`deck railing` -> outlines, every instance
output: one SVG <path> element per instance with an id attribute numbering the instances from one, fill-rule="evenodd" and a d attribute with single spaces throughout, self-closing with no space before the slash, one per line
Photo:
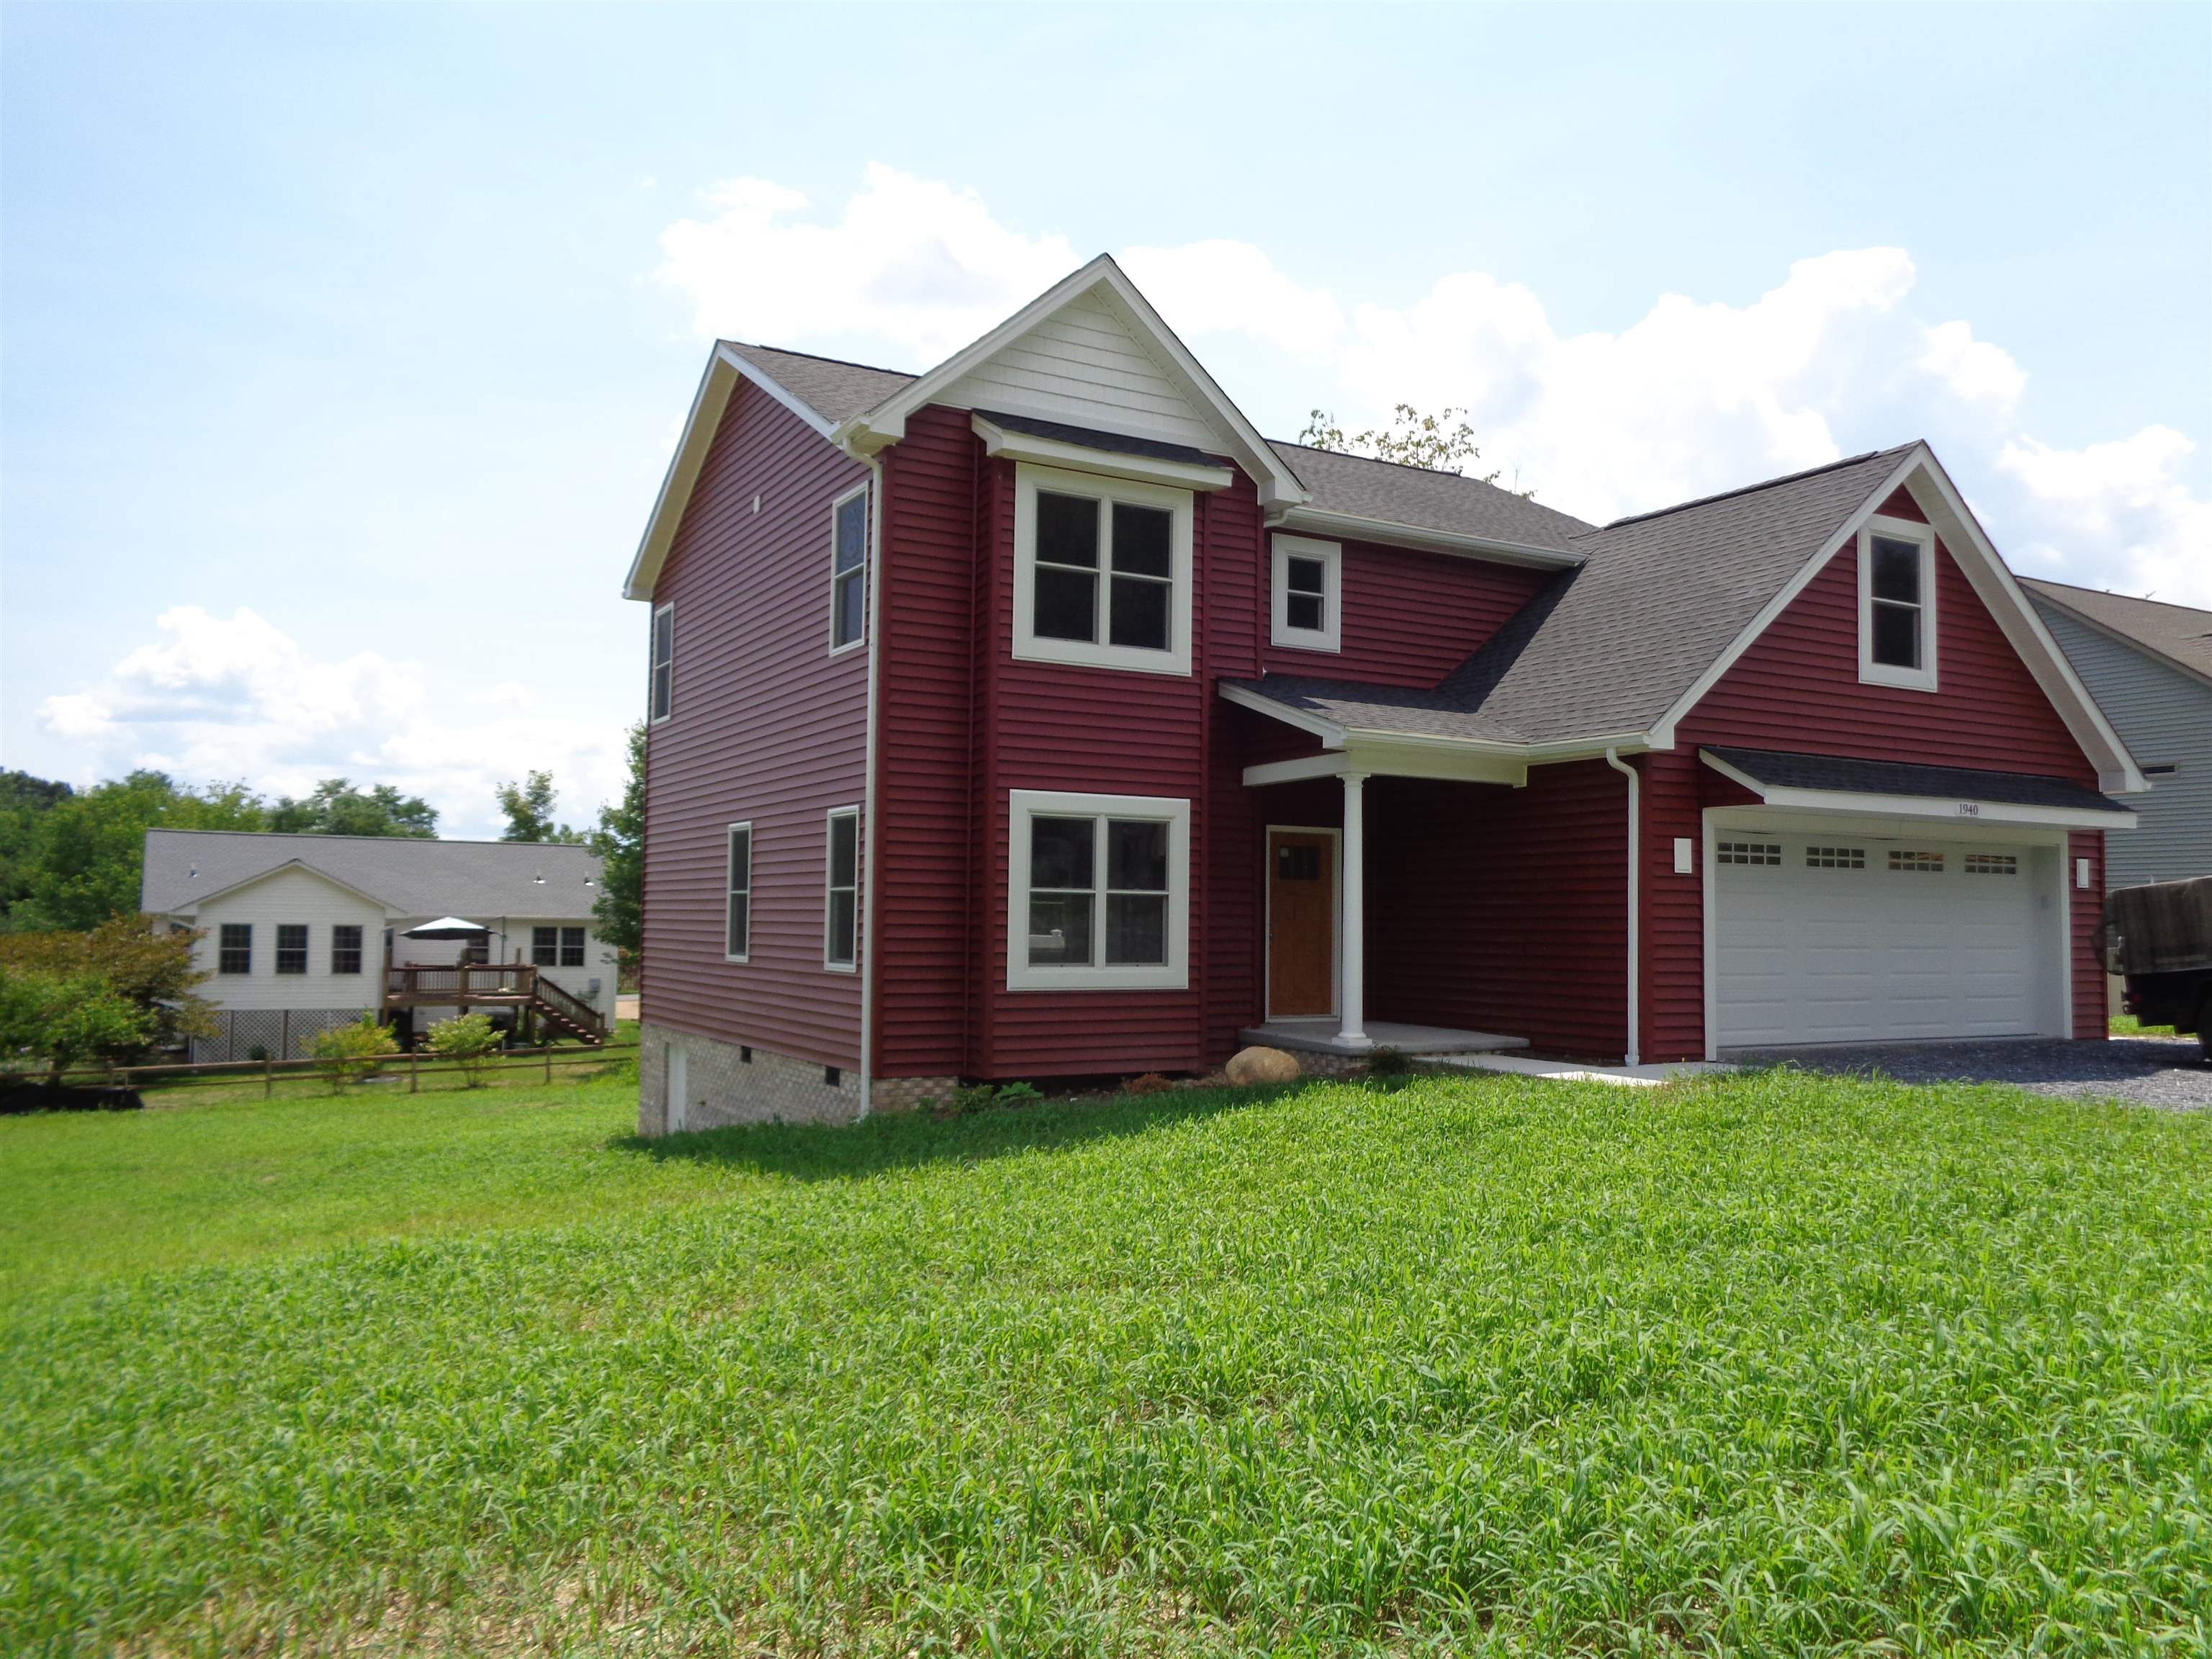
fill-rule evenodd
<path id="1" fill-rule="evenodd" d="M 599 1012 L 529 963 L 465 963 L 441 966 L 395 965 L 386 969 L 386 1002 L 393 1006 L 495 1004 L 522 1006 L 535 1002 L 595 1038 L 605 1036 L 608 1024 Z"/>

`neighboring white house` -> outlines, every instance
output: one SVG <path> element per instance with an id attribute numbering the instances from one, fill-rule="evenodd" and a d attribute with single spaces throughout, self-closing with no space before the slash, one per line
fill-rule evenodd
<path id="1" fill-rule="evenodd" d="M 295 1056 L 313 1033 L 386 1008 L 395 968 L 448 966 L 466 960 L 536 966 L 539 975 L 592 1007 L 610 1030 L 616 1017 L 617 951 L 599 939 L 591 915 L 603 875 L 600 860 L 580 845 L 155 830 L 146 834 L 142 909 L 198 933 L 196 963 L 209 975 L 198 993 L 222 1011 L 222 1034 L 194 1043 L 195 1060 L 245 1059 L 256 1048 L 275 1057 Z M 407 939 L 408 930 L 445 917 L 459 917 L 487 929 L 476 942 Z M 393 1006 L 395 1019 L 421 1023 L 451 1010 Z"/>
<path id="2" fill-rule="evenodd" d="M 2151 793 L 2130 803 L 2140 816 L 2138 832 L 2112 841 L 2107 851 L 2106 885 L 2117 888 L 2212 874 L 2212 611 L 2026 578 L 2022 585 L 2091 694 L 2138 762 Z"/>

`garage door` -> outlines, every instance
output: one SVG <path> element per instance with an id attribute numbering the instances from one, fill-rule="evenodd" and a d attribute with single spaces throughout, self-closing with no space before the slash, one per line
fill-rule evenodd
<path id="1" fill-rule="evenodd" d="M 1715 861 L 1717 1042 L 1721 1047 L 2031 1035 L 2045 1028 L 2053 927 L 2048 921 L 2047 854 L 2029 848 L 1883 840 L 1828 832 L 1817 836 L 1720 831 Z"/>

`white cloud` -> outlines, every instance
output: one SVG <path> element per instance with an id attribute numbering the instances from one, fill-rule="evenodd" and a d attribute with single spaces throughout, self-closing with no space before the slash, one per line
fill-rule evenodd
<path id="1" fill-rule="evenodd" d="M 1231 391 L 1284 436 L 1309 407 L 1330 408 L 1348 428 L 1379 422 L 1395 402 L 1465 407 L 1486 457 L 1548 504 L 1601 521 L 1916 436 L 1934 436 L 1960 482 L 2008 529 L 2014 556 L 2102 583 L 2205 595 L 2208 506 L 2181 476 L 2189 441 L 2163 427 L 2072 453 L 2049 449 L 2022 428 L 2016 414 L 2027 371 L 1963 319 L 1930 323 L 1911 312 L 1915 266 L 1903 248 L 1840 250 L 1795 262 L 1779 283 L 1744 305 L 1666 294 L 1620 331 L 1561 333 L 1535 292 L 1479 270 L 1442 274 L 1410 303 L 1383 305 L 1302 283 L 1249 242 L 1212 240 L 1125 249 L 1121 260 L 1170 324 L 1205 357 L 1208 345 L 1240 362 L 1247 382 Z M 714 215 L 670 227 L 660 276 L 690 295 L 700 331 L 842 351 L 879 341 L 902 367 L 926 368 L 994 325 L 1081 261 L 1066 238 L 1001 226 L 975 194 L 874 165 L 834 222 L 772 181 L 736 179 L 710 192 Z"/>
<path id="2" fill-rule="evenodd" d="M 325 776 L 393 784 L 437 805 L 447 834 L 483 834 L 495 825 L 494 787 L 535 768 L 553 770 L 571 820 L 587 819 L 620 789 L 625 757 L 621 728 L 577 722 L 541 713 L 538 694 L 506 684 L 471 699 L 430 698 L 422 666 L 367 652 L 334 661 L 318 659 L 253 611 L 241 607 L 227 619 L 187 605 L 156 618 L 157 640 L 126 653 L 92 688 L 46 697 L 39 712 L 43 729 L 83 751 L 86 778 L 151 766 L 191 781 L 242 780 L 261 791 L 300 794 Z"/>
<path id="3" fill-rule="evenodd" d="M 2024 517 L 2027 545 L 2015 550 L 2016 562 L 2032 562 L 2058 579 L 2156 597 L 2178 603 L 2212 607 L 2212 502 L 2192 494 L 2181 475 L 2184 463 L 2197 447 L 2184 434 L 2155 424 L 2124 439 L 2066 451 L 2025 437 L 2007 442 L 1996 464 L 1998 471 L 2018 480 L 2037 508 Z"/>
<path id="4" fill-rule="evenodd" d="M 679 221 L 663 232 L 661 278 L 683 290 L 692 301 L 695 329 L 705 334 L 787 344 L 843 336 L 874 337 L 912 356 L 906 367 L 926 368 L 975 338 L 1082 263 L 1063 236 L 1030 237 L 997 223 L 976 195 L 872 163 L 859 191 L 834 224 L 802 221 L 805 196 L 757 178 L 728 180 L 705 192 L 712 216 Z"/>

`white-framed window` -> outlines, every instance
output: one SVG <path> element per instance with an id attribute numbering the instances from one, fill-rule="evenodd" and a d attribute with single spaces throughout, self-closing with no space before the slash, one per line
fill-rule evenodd
<path id="1" fill-rule="evenodd" d="M 1858 540 L 1859 678 L 1865 683 L 1933 691 L 1937 689 L 1936 534 L 1929 526 L 1907 520 L 1875 518 L 1861 531 Z"/>
<path id="2" fill-rule="evenodd" d="M 1008 989 L 1184 988 L 1188 986 L 1189 808 L 1187 799 L 1018 791 L 1010 792 Z"/>
<path id="3" fill-rule="evenodd" d="M 672 710 L 673 603 L 657 606 L 653 612 L 649 686 L 649 720 L 654 724 L 668 719 Z"/>
<path id="4" fill-rule="evenodd" d="M 1014 645 L 1016 658 L 1180 675 L 1191 672 L 1193 493 L 1154 484 L 1024 465 L 1017 468 Z"/>
<path id="5" fill-rule="evenodd" d="M 726 961 L 736 963 L 749 961 L 750 909 L 751 823 L 746 822 L 727 825 L 726 882 L 727 900 L 726 916 Z"/>
<path id="6" fill-rule="evenodd" d="M 865 640 L 868 535 L 868 486 L 864 483 L 835 500 L 830 509 L 831 622 L 830 647 L 833 653 L 860 643 Z"/>
<path id="7" fill-rule="evenodd" d="M 538 926 L 532 929 L 532 959 L 533 965 L 543 967 L 582 967 L 586 960 L 586 929 L 580 927 Z"/>
<path id="8" fill-rule="evenodd" d="M 222 923 L 219 930 L 218 973 L 224 975 L 249 975 L 252 972 L 252 925 L 246 923 Z"/>
<path id="9" fill-rule="evenodd" d="M 335 924 L 331 930 L 331 972 L 335 975 L 354 975 L 362 973 L 364 929 L 360 924 Z"/>
<path id="10" fill-rule="evenodd" d="M 851 971 L 856 968 L 859 909 L 859 807 L 848 806 L 831 809 L 827 817 L 825 863 L 825 909 L 824 965 L 835 970 Z"/>
<path id="11" fill-rule="evenodd" d="M 276 936 L 275 973 L 287 975 L 305 975 L 308 971 L 309 942 L 309 926 L 306 924 L 277 924 L 276 931 Z"/>
<path id="12" fill-rule="evenodd" d="M 1279 534 L 1273 537 L 1271 641 L 1273 646 L 1333 653 L 1340 651 L 1341 545 L 1338 543 Z"/>

